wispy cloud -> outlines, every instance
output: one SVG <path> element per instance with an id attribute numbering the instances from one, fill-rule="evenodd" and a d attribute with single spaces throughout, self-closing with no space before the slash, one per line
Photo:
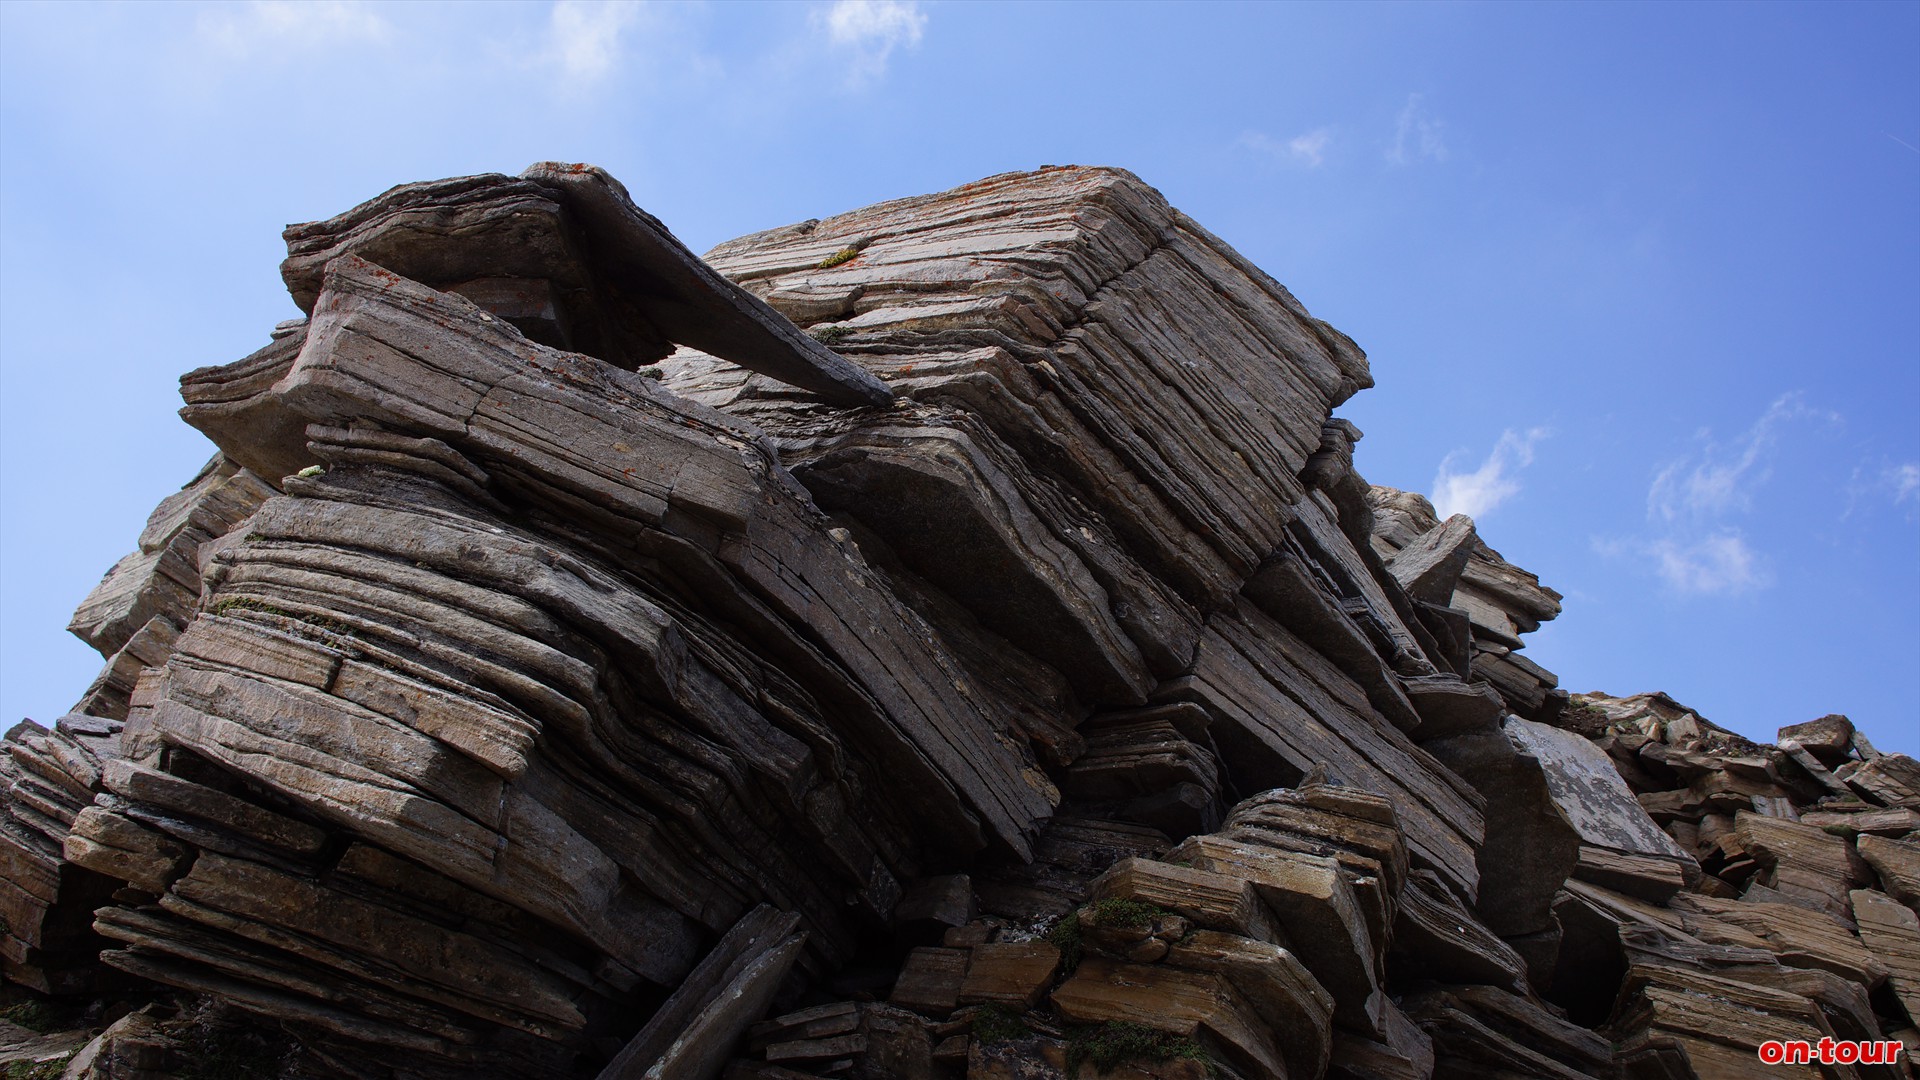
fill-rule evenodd
<path id="1" fill-rule="evenodd" d="M 1398 115 L 1394 140 L 1386 152 L 1386 159 L 1391 165 L 1404 166 L 1423 160 L 1430 160 L 1443 163 L 1448 159 L 1449 150 L 1444 137 L 1445 125 L 1428 107 L 1423 94 L 1414 93 L 1409 95 L 1406 103 Z"/>
<path id="2" fill-rule="evenodd" d="M 640 18 L 641 6 L 629 0 L 557 0 L 550 11 L 546 46 L 541 58 L 569 80 L 578 83 L 595 83 L 612 73 L 620 56 L 621 36 Z"/>
<path id="3" fill-rule="evenodd" d="M 1322 127 L 1286 140 L 1278 139 L 1261 132 L 1245 131 L 1238 140 L 1239 145 L 1282 162 L 1307 168 L 1317 168 L 1325 164 L 1325 155 L 1334 135 L 1331 128 Z"/>
<path id="4" fill-rule="evenodd" d="M 1855 466 L 1845 488 L 1846 498 L 1845 508 L 1840 516 L 1842 520 L 1849 519 L 1863 507 L 1875 508 L 1888 503 L 1897 511 L 1904 509 L 1905 516 L 1910 520 L 1920 521 L 1920 462 L 1890 462 L 1883 457 L 1876 461 L 1864 461 Z"/>
<path id="5" fill-rule="evenodd" d="M 1920 503 L 1920 463 L 1909 462 L 1887 468 L 1882 475 L 1883 488 L 1889 492 L 1894 503 L 1898 505 L 1911 499 Z"/>
<path id="6" fill-rule="evenodd" d="M 1675 594 L 1694 596 L 1731 596 L 1763 589 L 1773 583 L 1765 558 L 1728 519 L 1752 511 L 1756 495 L 1771 477 L 1771 463 L 1781 441 L 1794 422 L 1812 420 L 1834 425 L 1843 421 L 1837 413 L 1810 407 L 1798 391 L 1778 396 L 1752 425 L 1728 443 L 1717 442 L 1710 431 L 1699 431 L 1694 450 L 1661 466 L 1648 488 L 1646 515 L 1651 527 L 1645 536 L 1620 540 L 1595 540 L 1595 550 L 1608 557 L 1625 556 L 1638 560 Z M 1920 491 L 1920 467 L 1915 468 L 1914 487 Z"/>
<path id="7" fill-rule="evenodd" d="M 392 25 L 370 4 L 352 0 L 257 0 L 244 4 L 218 5 L 202 10 L 195 23 L 198 34 L 217 49 L 230 55 L 243 56 L 293 47 L 308 49 L 348 43 L 384 43 L 394 35 Z"/>
<path id="8" fill-rule="evenodd" d="M 1287 149 L 1295 159 L 1304 163 L 1309 167 L 1316 168 L 1324 164 L 1324 154 L 1331 138 L 1331 132 L 1324 127 L 1295 137 L 1287 142 Z"/>
<path id="9" fill-rule="evenodd" d="M 1687 543 L 1665 537 L 1645 545 L 1643 551 L 1652 561 L 1659 576 L 1677 593 L 1699 595 L 1734 595 L 1765 587 L 1772 582 L 1758 555 L 1738 532 L 1724 530 Z"/>
<path id="10" fill-rule="evenodd" d="M 1457 513 L 1477 518 L 1492 511 L 1522 490 L 1516 474 L 1533 462 L 1535 443 L 1551 434 L 1546 428 L 1533 428 L 1523 433 L 1508 429 L 1501 436 L 1493 449 L 1478 468 L 1470 472 L 1455 472 L 1455 463 L 1462 452 L 1456 451 L 1443 460 L 1436 474 L 1432 502 L 1442 519 Z"/>
<path id="11" fill-rule="evenodd" d="M 1705 432 L 1702 436 L 1703 445 L 1697 452 L 1667 463 L 1656 476 L 1649 489 L 1647 512 L 1650 519 L 1666 522 L 1688 519 L 1699 520 L 1750 508 L 1752 492 L 1770 476 L 1768 461 L 1784 424 L 1797 419 L 1816 418 L 1839 421 L 1837 414 L 1811 409 L 1805 405 L 1801 394 L 1795 392 L 1779 396 L 1750 428 L 1728 447 L 1712 442 Z"/>
<path id="12" fill-rule="evenodd" d="M 885 74 L 891 56 L 896 49 L 917 46 L 924 36 L 928 18 L 916 0 L 836 0 L 831 5 L 814 11 L 813 21 L 816 28 L 825 32 L 830 43 L 847 55 L 846 82 L 849 87 L 858 88 L 876 81 Z"/>

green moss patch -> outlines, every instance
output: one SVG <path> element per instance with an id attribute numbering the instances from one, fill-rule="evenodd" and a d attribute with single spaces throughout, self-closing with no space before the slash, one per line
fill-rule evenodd
<path id="1" fill-rule="evenodd" d="M 0 1010 L 0 1018 L 24 1028 L 42 1034 L 70 1029 L 78 1026 L 81 1010 L 80 1006 L 34 995 L 22 999 Z"/>
<path id="2" fill-rule="evenodd" d="M 69 1053 L 58 1058 L 41 1062 L 15 1061 L 7 1064 L 4 1068 L 4 1073 L 0 1073 L 6 1080 L 59 1080 L 73 1055 Z"/>
<path id="3" fill-rule="evenodd" d="M 1047 941 L 1061 952 L 1063 974 L 1071 973 L 1078 966 L 1084 951 L 1082 932 L 1078 919 L 1079 909 L 1074 909 L 1060 918 L 1047 934 Z"/>
<path id="4" fill-rule="evenodd" d="M 1147 1064 L 1179 1060 L 1194 1060 L 1211 1066 L 1211 1060 L 1205 1049 L 1194 1039 L 1127 1022 L 1111 1021 L 1103 1024 L 1075 1027 L 1068 1031 L 1066 1070 L 1068 1077 L 1077 1077 L 1083 1064 L 1090 1064 L 1103 1073 L 1123 1064 Z"/>
<path id="5" fill-rule="evenodd" d="M 1006 1005 L 990 1004 L 979 1008 L 972 1016 L 972 1033 L 975 1039 L 984 1045 L 1015 1040 L 1027 1037 L 1032 1033 L 1021 1014 Z"/>
<path id="6" fill-rule="evenodd" d="M 1172 914 L 1154 904 L 1139 901 L 1111 898 L 1099 901 L 1092 905 L 1093 921 L 1096 926 L 1117 929 L 1138 929 L 1148 927 L 1154 919 Z"/>

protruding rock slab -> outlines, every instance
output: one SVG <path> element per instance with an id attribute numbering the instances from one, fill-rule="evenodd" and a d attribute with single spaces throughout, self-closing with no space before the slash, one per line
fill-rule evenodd
<path id="1" fill-rule="evenodd" d="M 1387 567 L 1412 600 L 1445 606 L 1449 604 L 1459 580 L 1478 541 L 1472 518 L 1457 513 L 1435 528 L 1422 534 L 1388 558 Z"/>
<path id="2" fill-rule="evenodd" d="M 1889 807 L 1901 806 L 1920 809 L 1920 763 L 1908 755 L 1897 753 L 1884 753 L 1867 760 L 1847 763 L 1834 772 L 1833 776 L 1870 801 Z"/>
<path id="3" fill-rule="evenodd" d="M 1203 1026 L 1233 1052 L 1237 1063 L 1262 1076 L 1287 1076 L 1286 1067 L 1272 1030 L 1258 1013 L 1223 976 L 1155 965 L 1126 964 L 1099 957 L 1088 957 L 1052 998 L 1055 1007 L 1070 1021 L 1081 1023 L 1126 1022 L 1190 1036 Z"/>
<path id="4" fill-rule="evenodd" d="M 198 368 L 181 376 L 182 419 L 214 441 L 231 460 L 273 484 L 319 462 L 306 447 L 307 418 L 290 408 L 273 390 L 305 345 L 306 325 L 304 321 L 288 334 L 276 334 L 270 344 L 235 362 Z"/>
<path id="5" fill-rule="evenodd" d="M 1802 1041 L 1815 1045 L 1836 1035 L 1817 1005 L 1800 995 L 1753 985 L 1713 974 L 1674 967 L 1636 965 L 1628 970 L 1621 989 L 1621 1008 L 1609 1027 L 1617 1048 L 1614 1056 L 1629 1076 L 1673 1074 L 1660 1071 L 1677 1057 L 1697 1076 L 1759 1076 L 1758 1047 L 1768 1041 Z M 1764 1075 L 1815 1077 L 1854 1075 L 1850 1068 L 1833 1071 L 1818 1068 L 1770 1068 Z"/>
<path id="6" fill-rule="evenodd" d="M 1118 899 L 1135 901 L 1163 908 L 1191 921 L 1194 925 L 1278 944 L 1285 940 L 1264 904 L 1258 899 L 1247 878 L 1135 857 L 1121 860 L 1092 884 L 1094 900 Z"/>
<path id="7" fill-rule="evenodd" d="M 638 299 L 638 305 L 669 341 L 690 346 L 818 394 L 830 402 L 843 405 L 888 405 L 894 396 L 882 381 L 814 340 L 764 302 L 719 274 L 682 245 L 659 221 L 636 206 L 622 184 L 595 166 L 542 162 L 527 168 L 522 177 L 559 193 L 585 233 L 591 259 L 606 288 Z"/>
<path id="8" fill-rule="evenodd" d="M 1387 1011 L 1388 1022 L 1386 1037 L 1377 1040 L 1347 1031 L 1338 1032 L 1325 1076 L 1330 1080 L 1433 1080 L 1435 1061 L 1433 1040 L 1398 1007 L 1390 1002 Z"/>
<path id="9" fill-rule="evenodd" d="M 1700 873 L 1697 861 L 1652 820 L 1605 752 L 1574 733 L 1515 717 L 1505 722 L 1505 734 L 1519 752 L 1537 761 L 1555 812 L 1577 839 L 1574 873 L 1662 901 Z"/>
<path id="10" fill-rule="evenodd" d="M 1835 835 L 1850 837 L 1865 835 L 1898 838 L 1920 831 L 1920 812 L 1905 807 L 1881 808 L 1857 804 L 1849 807 L 1830 807 L 1804 813 L 1796 813 L 1788 818 Z"/>
<path id="11" fill-rule="evenodd" d="M 1022 1010 L 1032 1007 L 1051 984 L 1061 965 L 1060 949 L 1043 941 L 1026 942 L 990 942 L 973 947 L 965 978 L 959 989 L 960 1004 L 998 1004 Z"/>
<path id="12" fill-rule="evenodd" d="M 1290 1076 L 1315 1076 L 1324 1070 L 1331 1048 L 1334 1000 L 1293 953 L 1272 944 L 1208 930 L 1195 930 L 1173 944 L 1164 962 L 1193 971 L 1213 971 L 1224 975 L 1258 1011 L 1271 1030 L 1288 1066 Z"/>
<path id="13" fill-rule="evenodd" d="M 1425 748 L 1457 775 L 1473 785 L 1486 801 L 1485 837 L 1477 852 L 1481 883 L 1476 907 L 1489 927 L 1505 938 L 1548 931 L 1552 925 L 1550 908 L 1554 895 L 1577 865 L 1581 835 L 1559 812 L 1547 765 L 1523 749 L 1510 734 L 1497 727 L 1469 731 L 1425 744 Z"/>
<path id="14" fill-rule="evenodd" d="M 1605 1039 L 1563 1020 L 1527 998 L 1485 986 L 1462 986 L 1422 991 L 1403 1000 L 1405 1011 L 1432 1037 L 1441 1068 L 1435 1072 L 1438 1077 L 1463 1077 L 1486 1074 L 1525 1076 L 1542 1080 L 1578 1080 L 1612 1073 L 1612 1050 Z"/>
<path id="15" fill-rule="evenodd" d="M 138 549 L 115 565 L 76 610 L 68 629 L 111 659 L 157 617 L 173 624 L 174 635 L 192 616 L 202 592 L 200 546 L 226 534 L 246 520 L 273 491 L 266 482 L 222 455 L 215 455 L 192 482 L 160 503 L 141 534 Z M 125 700 L 138 671 L 114 680 L 118 693 L 112 700 L 116 719 L 125 718 Z"/>
<path id="16" fill-rule="evenodd" d="M 1449 599 L 1432 601 L 1465 610 L 1471 618 L 1476 641 L 1499 646 L 1502 654 L 1521 645 L 1518 635 L 1536 630 L 1540 623 L 1559 615 L 1561 595 L 1541 586 L 1536 576 L 1508 562 L 1476 537 L 1464 546 L 1470 550 Z M 1374 485 L 1366 498 L 1373 515 L 1373 547 L 1386 559 L 1397 559 L 1403 550 L 1409 550 L 1417 566 L 1426 563 L 1417 553 L 1427 545 L 1445 551 L 1463 530 L 1451 520 L 1443 525 L 1430 502 L 1422 495 Z"/>
<path id="17" fill-rule="evenodd" d="M 628 369 L 662 359 L 675 343 L 684 343 L 815 393 L 839 405 L 886 405 L 893 396 L 879 380 L 802 333 L 793 323 L 701 262 L 652 216 L 637 208 L 619 182 L 593 166 L 539 163 L 518 178 L 491 174 L 404 185 L 331 219 L 289 227 L 282 273 L 297 304 L 310 313 L 316 308 L 327 263 L 344 255 L 358 256 L 423 284 L 462 293 L 549 345 L 583 351 Z"/>
<path id="18" fill-rule="evenodd" d="M 1870 835 L 1860 837 L 1857 846 L 1859 854 L 1878 874 L 1884 891 L 1910 907 L 1920 911 L 1920 842 Z"/>
<path id="19" fill-rule="evenodd" d="M 1482 983 L 1524 992 L 1528 981 L 1527 964 L 1514 949 L 1480 922 L 1431 872 L 1415 871 L 1403 892 L 1394 931 L 1390 967 L 1409 976 L 1429 978 L 1437 981 Z"/>
<path id="20" fill-rule="evenodd" d="M 1251 604 L 1244 602 L 1210 622 L 1193 675 L 1165 685 L 1161 697 L 1197 703 L 1214 718 L 1210 730 L 1230 772 L 1245 791 L 1297 784 L 1316 764 L 1327 763 L 1343 783 L 1390 798 L 1397 810 L 1411 857 L 1441 874 L 1464 895 L 1475 895 L 1478 881 L 1476 854 L 1484 833 L 1480 796 L 1376 712 L 1362 688 L 1296 635 Z"/>
<path id="21" fill-rule="evenodd" d="M 1855 729 L 1849 718 L 1843 715 L 1833 714 L 1810 721 L 1780 728 L 1777 734 L 1777 743 L 1783 746 L 1791 741 L 1805 749 L 1830 768 L 1844 763 L 1851 755 Z"/>
<path id="22" fill-rule="evenodd" d="M 77 817 L 88 810 L 99 787 L 101 770 L 117 756 L 121 722 L 72 713 L 48 730 L 26 721 L 14 726 L 0 742 L 0 972 L 8 981 L 52 994 L 79 993 L 102 982 L 95 957 L 103 942 L 92 931 L 92 910 L 107 902 L 118 881 L 70 862 L 62 852 Z"/>
<path id="23" fill-rule="evenodd" d="M 1734 901 L 1696 894 L 1682 894 L 1674 899 L 1673 908 L 1711 917 L 1702 924 L 1683 919 L 1682 925 L 1704 941 L 1742 945 L 1758 945 L 1772 950 L 1783 964 L 1830 971 L 1871 990 L 1887 978 L 1887 969 L 1840 920 L 1809 914 L 1805 908 L 1779 903 Z"/>
<path id="24" fill-rule="evenodd" d="M 1169 853 L 1168 860 L 1247 881 L 1269 910 L 1291 947 L 1338 1003 L 1335 1019 L 1344 1026 L 1372 1034 L 1381 1033 L 1386 999 L 1380 988 L 1384 958 L 1376 956 L 1366 918 L 1335 859 L 1255 846 L 1215 836 L 1193 837 Z"/>
<path id="25" fill-rule="evenodd" d="M 908 955 L 894 984 L 889 1000 L 892 1004 L 930 1015 L 943 1017 L 958 1007 L 961 988 L 967 977 L 971 953 L 969 949 L 924 946 L 913 949 Z"/>
<path id="26" fill-rule="evenodd" d="M 1743 811 L 1737 814 L 1735 832 L 1722 840 L 1722 850 L 1755 859 L 1763 868 L 1753 881 L 1774 891 L 1787 902 L 1845 920 L 1850 919 L 1849 889 L 1864 882 L 1856 879 L 1855 867 L 1858 860 L 1847 841 L 1812 826 Z"/>
<path id="27" fill-rule="evenodd" d="M 1920 915 L 1876 890 L 1856 890 L 1851 893 L 1852 908 L 1863 944 L 1886 966 L 1893 991 L 1905 1009 L 1910 1022 L 1920 1026 Z"/>
<path id="28" fill-rule="evenodd" d="M 1362 910 L 1376 956 L 1385 953 L 1396 914 L 1400 892 L 1408 877 L 1409 857 L 1392 804 L 1381 796 L 1350 787 L 1311 782 L 1296 789 L 1273 789 L 1242 801 L 1233 808 L 1220 832 L 1221 837 L 1270 848 L 1332 858 L 1339 862 L 1344 877 Z"/>
<path id="29" fill-rule="evenodd" d="M 1486 683 L 1466 683 L 1449 675 L 1402 679 L 1401 684 L 1422 722 L 1414 735 L 1422 743 L 1457 735 L 1499 727 L 1506 713 L 1505 703 L 1496 691 Z"/>
<path id="30" fill-rule="evenodd" d="M 1573 874 L 1577 878 L 1657 903 L 1663 903 L 1687 886 L 1687 875 L 1681 864 L 1666 858 L 1624 853 L 1611 848 L 1581 845 Z"/>
<path id="31" fill-rule="evenodd" d="M 753 1023 L 761 1018 L 792 967 L 807 935 L 795 932 L 800 916 L 762 905 L 741 919 L 694 969 L 633 1039 L 599 1074 L 599 1080 L 708 1080 L 717 1075 Z"/>
<path id="32" fill-rule="evenodd" d="M 1504 728 L 1516 747 L 1540 760 L 1557 809 L 1585 843 L 1630 853 L 1669 858 L 1681 864 L 1692 863 L 1692 857 L 1683 850 L 1645 814 L 1604 753 L 1585 740 L 1564 730 L 1524 720 L 1509 720 Z"/>

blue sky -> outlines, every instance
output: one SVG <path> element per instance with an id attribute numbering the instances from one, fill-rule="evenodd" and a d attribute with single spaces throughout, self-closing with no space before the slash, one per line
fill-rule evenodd
<path id="1" fill-rule="evenodd" d="M 1053 162 L 1124 165 L 1269 271 L 1369 352 L 1378 384 L 1341 410 L 1367 432 L 1357 462 L 1372 481 L 1423 491 L 1476 516 L 1490 543 L 1567 595 L 1565 615 L 1533 637 L 1530 653 L 1576 690 L 1666 690 L 1714 721 L 1757 737 L 1833 710 L 1851 714 L 1884 749 L 1920 747 L 1920 250 L 1920 4 L 1288 5 L 705 4 L 52 4 L 0 3 L 0 717 L 53 720 L 81 693 L 100 660 L 62 629 L 75 604 L 133 542 L 152 505 L 191 476 L 212 448 L 175 418 L 179 373 L 245 355 L 294 310 L 277 278 L 283 224 L 327 216 L 401 182 L 569 159 L 603 164 L 697 251 L 738 234 Z"/>

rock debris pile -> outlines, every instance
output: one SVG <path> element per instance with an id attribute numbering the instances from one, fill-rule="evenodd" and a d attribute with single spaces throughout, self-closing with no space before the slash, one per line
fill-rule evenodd
<path id="1" fill-rule="evenodd" d="M 1569 695 L 1521 649 L 1560 598 L 1419 496 L 1368 485 L 1352 467 L 1358 430 L 1332 412 L 1371 380 L 1364 354 L 1258 269 L 1125 171 L 1050 167 L 741 238 L 696 259 L 601 170 L 543 163 L 525 172 L 404 185 L 333 219 L 288 228 L 284 280 L 302 311 L 253 356 L 183 376 L 184 418 L 220 448 L 82 605 L 71 627 L 108 661 L 71 715 L 6 736 L 0 878 L 6 977 L 53 999 L 143 1001 L 72 1060 L 72 1076 L 147 1078 L 190 1067 L 185 1018 L 208 1011 L 281 1045 L 280 1075 L 376 1078 L 1267 1078 L 1907 1076 L 1905 1062 L 1762 1067 L 1766 1039 L 1920 1040 L 1920 769 L 1829 716 L 1753 746 L 1660 696 Z"/>

